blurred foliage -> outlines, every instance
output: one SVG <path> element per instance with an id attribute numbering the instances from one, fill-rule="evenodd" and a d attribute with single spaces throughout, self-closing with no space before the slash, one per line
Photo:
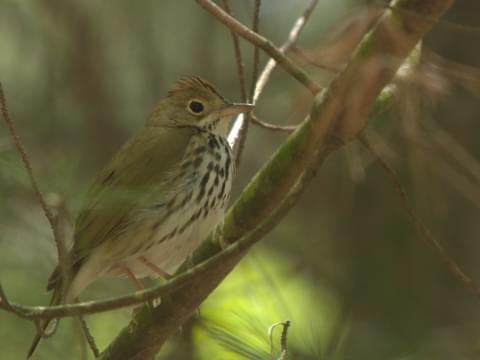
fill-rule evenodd
<path id="1" fill-rule="evenodd" d="M 452 278 L 428 246 L 418 238 L 386 176 L 359 144 L 353 143 L 331 156 L 302 200 L 292 213 L 253 251 L 167 345 L 157 359 L 267 359 L 270 352 L 268 329 L 273 323 L 292 320 L 288 341 L 291 359 L 479 359 L 480 312 L 477 300 Z M 10 109 L 33 164 L 40 188 L 62 198 L 72 223 L 80 206 L 84 189 L 121 143 L 141 126 L 149 111 L 177 78 L 192 74 L 207 78 L 232 100 L 240 99 L 230 33 L 193 2 L 147 0 L 143 1 L 0 0 L 0 74 Z M 480 203 L 478 96 L 479 31 L 459 31 L 440 25 L 425 39 L 424 47 L 454 62 L 439 62 L 426 55 L 419 76 L 404 83 L 396 105 L 375 119 L 373 139 L 381 148 L 383 156 L 396 168 L 421 217 L 460 264 L 480 283 L 478 207 Z M 0 126 L 0 280 L 11 300 L 27 304 L 46 304 L 45 282 L 57 259 L 49 228 L 30 189 L 29 183 L 5 127 Z M 320 1 L 298 45 L 299 53 L 292 54 L 320 83 L 327 84 L 334 74 L 315 64 L 342 65 L 359 35 L 375 19 L 378 9 L 363 7 L 367 0 Z M 301 121 L 311 104 L 307 91 L 281 70 L 277 70 L 258 104 L 257 113 L 263 120 L 289 125 Z M 260 32 L 280 44 L 307 0 L 263 0 Z M 236 183 L 237 194 L 286 135 L 251 127 L 244 158 Z M 62 320 L 58 334 L 41 344 L 35 359 L 90 358 L 73 320 Z M 35 330 L 32 324 L 0 311 L 0 359 L 22 359 Z M 86 317 L 100 348 L 104 348 L 129 320 L 131 309 Z M 459 0 L 446 17 L 450 22 L 479 27 L 480 2 Z M 85 292 L 83 299 L 100 298 L 133 290 L 124 280 L 99 280 Z M 251 23 L 252 1 L 231 1 L 236 15 L 245 23 Z M 252 53 L 251 46 L 242 42 L 248 70 Z M 279 331 L 274 332 L 274 349 L 279 352 Z"/>

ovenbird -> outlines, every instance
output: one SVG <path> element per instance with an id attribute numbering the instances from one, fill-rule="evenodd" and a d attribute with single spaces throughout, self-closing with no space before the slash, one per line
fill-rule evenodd
<path id="1" fill-rule="evenodd" d="M 102 275 L 127 277 L 133 280 L 156 274 L 167 276 L 173 273 L 186 259 L 222 218 L 229 200 L 235 161 L 226 138 L 230 120 L 236 115 L 251 110 L 253 105 L 229 103 L 209 82 L 196 77 L 179 80 L 166 97 L 162 99 L 147 121 L 144 127 L 122 147 L 99 175 L 89 191 L 75 225 L 73 246 L 69 252 L 70 282 L 63 284 L 58 266 L 48 281 L 47 290 L 53 291 L 51 304 L 58 304 L 60 300 L 60 288 L 65 285 L 65 302 L 73 302 L 85 287 Z M 32 354 L 41 337 L 39 333 L 34 340 L 28 356 Z"/>

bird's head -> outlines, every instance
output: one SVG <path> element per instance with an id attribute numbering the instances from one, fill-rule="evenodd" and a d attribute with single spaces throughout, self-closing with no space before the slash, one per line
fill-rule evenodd
<path id="1" fill-rule="evenodd" d="M 229 124 L 231 119 L 238 114 L 253 110 L 253 105 L 241 103 L 232 103 L 225 99 L 209 82 L 197 77 L 189 77 L 178 81 L 165 98 L 161 100 L 159 105 L 152 115 L 147 124 L 161 126 L 190 126 L 199 128 L 210 131 L 219 135 L 226 136 Z"/>

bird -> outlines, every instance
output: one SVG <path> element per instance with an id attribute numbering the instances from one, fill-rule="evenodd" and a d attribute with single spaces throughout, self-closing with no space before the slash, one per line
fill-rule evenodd
<path id="1" fill-rule="evenodd" d="M 154 275 L 165 278 L 171 276 L 209 234 L 222 219 L 229 201 L 235 169 L 235 159 L 227 138 L 230 123 L 235 116 L 253 110 L 253 105 L 246 103 L 231 103 L 209 82 L 199 77 L 193 76 L 178 80 L 164 98 L 162 98 L 141 129 L 122 146 L 96 178 L 87 192 L 75 223 L 73 244 L 67 255 L 69 270 L 68 283 L 63 278 L 58 265 L 48 279 L 47 290 L 52 292 L 51 305 L 60 304 L 63 290 L 65 303 L 74 302 L 85 288 L 101 276 L 125 277 L 133 281 L 137 289 L 142 286 L 140 279 Z M 26 357 L 31 358 L 43 334 L 37 333 Z M 45 321 L 41 328 L 46 329 L 50 321 Z"/>

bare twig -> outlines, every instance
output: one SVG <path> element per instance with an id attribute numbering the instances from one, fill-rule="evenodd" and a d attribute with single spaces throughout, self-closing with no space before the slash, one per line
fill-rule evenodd
<path id="1" fill-rule="evenodd" d="M 92 352 L 95 358 L 99 358 L 98 357 L 100 353 L 97 346 L 96 345 L 95 341 L 85 320 L 83 317 L 79 316 L 78 319 L 80 327 L 88 345 Z"/>
<path id="2" fill-rule="evenodd" d="M 289 73 L 309 90 L 314 94 L 318 93 L 322 88 L 315 82 L 297 65 L 290 59 L 282 54 L 281 50 L 275 46 L 272 42 L 256 33 L 228 14 L 210 0 L 195 0 L 212 15 L 237 34 L 263 50 L 274 59 Z"/>
<path id="3" fill-rule="evenodd" d="M 68 279 L 68 260 L 66 254 L 66 249 L 63 235 L 58 225 L 58 218 L 52 213 L 47 204 L 34 176 L 32 166 L 26 151 L 17 132 L 13 121 L 9 114 L 6 102 L 4 91 L 1 82 L 0 85 L 0 102 L 1 112 L 17 150 L 20 156 L 29 178 L 32 188 L 39 203 L 50 225 L 56 245 L 58 256 L 63 278 Z M 65 281 L 63 281 L 61 290 L 62 296 L 64 295 Z"/>
<path id="4" fill-rule="evenodd" d="M 243 102 L 247 102 L 247 94 L 245 76 L 245 66 L 242 57 L 239 41 L 238 35 L 234 31 L 230 31 L 232 38 L 234 49 L 237 67 L 237 73 L 240 85 L 241 94 L 241 98 Z M 229 4 L 229 0 L 223 0 L 223 5 L 226 11 L 229 15 L 233 16 L 233 14 Z"/>
<path id="5" fill-rule="evenodd" d="M 20 314 L 10 303 L 5 293 L 1 284 L 0 285 L 0 307 L 2 307 L 8 311 L 20 316 Z"/>
<path id="6" fill-rule="evenodd" d="M 55 218 L 48 207 L 33 174 L 33 170 L 28 156 L 19 136 L 17 132 L 13 121 L 9 114 L 6 102 L 6 100 L 2 84 L 0 82 L 0 102 L 1 112 L 8 129 L 25 168 L 36 197 L 53 231 L 55 231 Z"/>
<path id="7" fill-rule="evenodd" d="M 475 296 L 480 297 L 480 289 L 473 281 L 451 257 L 445 249 L 423 223 L 418 216 L 414 208 L 409 199 L 408 195 L 404 189 L 396 173 L 383 159 L 376 150 L 374 146 L 371 142 L 369 142 L 365 135 L 359 136 L 359 141 L 367 148 L 376 159 L 388 176 L 392 182 L 401 199 L 404 208 L 415 227 L 424 240 L 431 245 L 439 257 L 444 263 L 449 271 L 461 284 L 475 295 Z"/>
<path id="8" fill-rule="evenodd" d="M 291 29 L 287 39 L 280 49 L 281 54 L 285 54 L 296 42 L 307 21 L 312 13 L 318 0 L 311 0 L 307 5 L 301 16 L 298 18 Z M 252 103 L 256 103 L 277 64 L 277 62 L 272 58 L 267 63 L 263 69 L 257 80 L 252 102 Z M 232 144 L 236 144 L 239 135 L 238 135 L 244 121 L 244 117 L 238 117 L 229 135 L 229 142 Z"/>
<path id="9" fill-rule="evenodd" d="M 241 124 L 241 127 L 238 132 L 237 143 L 235 147 L 236 151 L 236 166 L 239 167 L 248 133 L 249 124 L 250 124 L 251 117 L 249 113 L 248 113 L 243 116 L 243 120 Z M 259 48 L 255 46 L 253 47 L 253 51 L 254 49 L 251 83 L 250 89 L 248 97 L 248 102 L 253 104 L 253 95 L 258 74 L 259 60 Z M 261 2 L 261 0 L 255 0 L 252 30 L 256 33 L 258 33 L 259 27 L 259 17 Z"/>
<path id="10" fill-rule="evenodd" d="M 259 48 L 255 46 L 253 50 L 254 50 L 253 55 L 253 60 L 252 73 L 250 89 L 249 94 L 249 102 L 253 103 L 254 92 L 256 87 L 257 80 L 259 69 L 259 65 L 260 55 Z M 259 27 L 260 19 L 259 17 L 261 4 L 261 0 L 255 0 L 253 20 L 252 29 L 255 33 L 259 33 Z"/>
<path id="11" fill-rule="evenodd" d="M 319 0 L 311 0 L 308 4 L 303 13 L 297 20 L 291 30 L 288 37 L 287 41 L 283 44 L 279 50 L 280 54 L 284 55 L 291 47 L 293 47 L 299 36 L 301 32 L 305 26 L 315 7 Z M 253 100 L 254 104 L 257 101 L 267 82 L 277 63 L 276 59 L 272 55 L 272 59 L 269 60 L 263 70 L 258 79 L 255 90 Z"/>
<path id="12" fill-rule="evenodd" d="M 345 66 L 339 66 L 335 67 L 332 65 L 327 64 L 319 62 L 315 59 L 309 54 L 303 50 L 295 46 L 292 46 L 290 50 L 292 53 L 296 55 L 302 60 L 306 63 L 324 70 L 334 73 L 338 73 L 343 70 L 341 69 Z"/>
<path id="13" fill-rule="evenodd" d="M 253 123 L 257 125 L 266 129 L 277 131 L 287 132 L 291 132 L 295 130 L 297 127 L 296 125 L 278 125 L 266 122 L 259 119 L 256 115 L 252 114 L 251 113 L 251 118 Z"/>

